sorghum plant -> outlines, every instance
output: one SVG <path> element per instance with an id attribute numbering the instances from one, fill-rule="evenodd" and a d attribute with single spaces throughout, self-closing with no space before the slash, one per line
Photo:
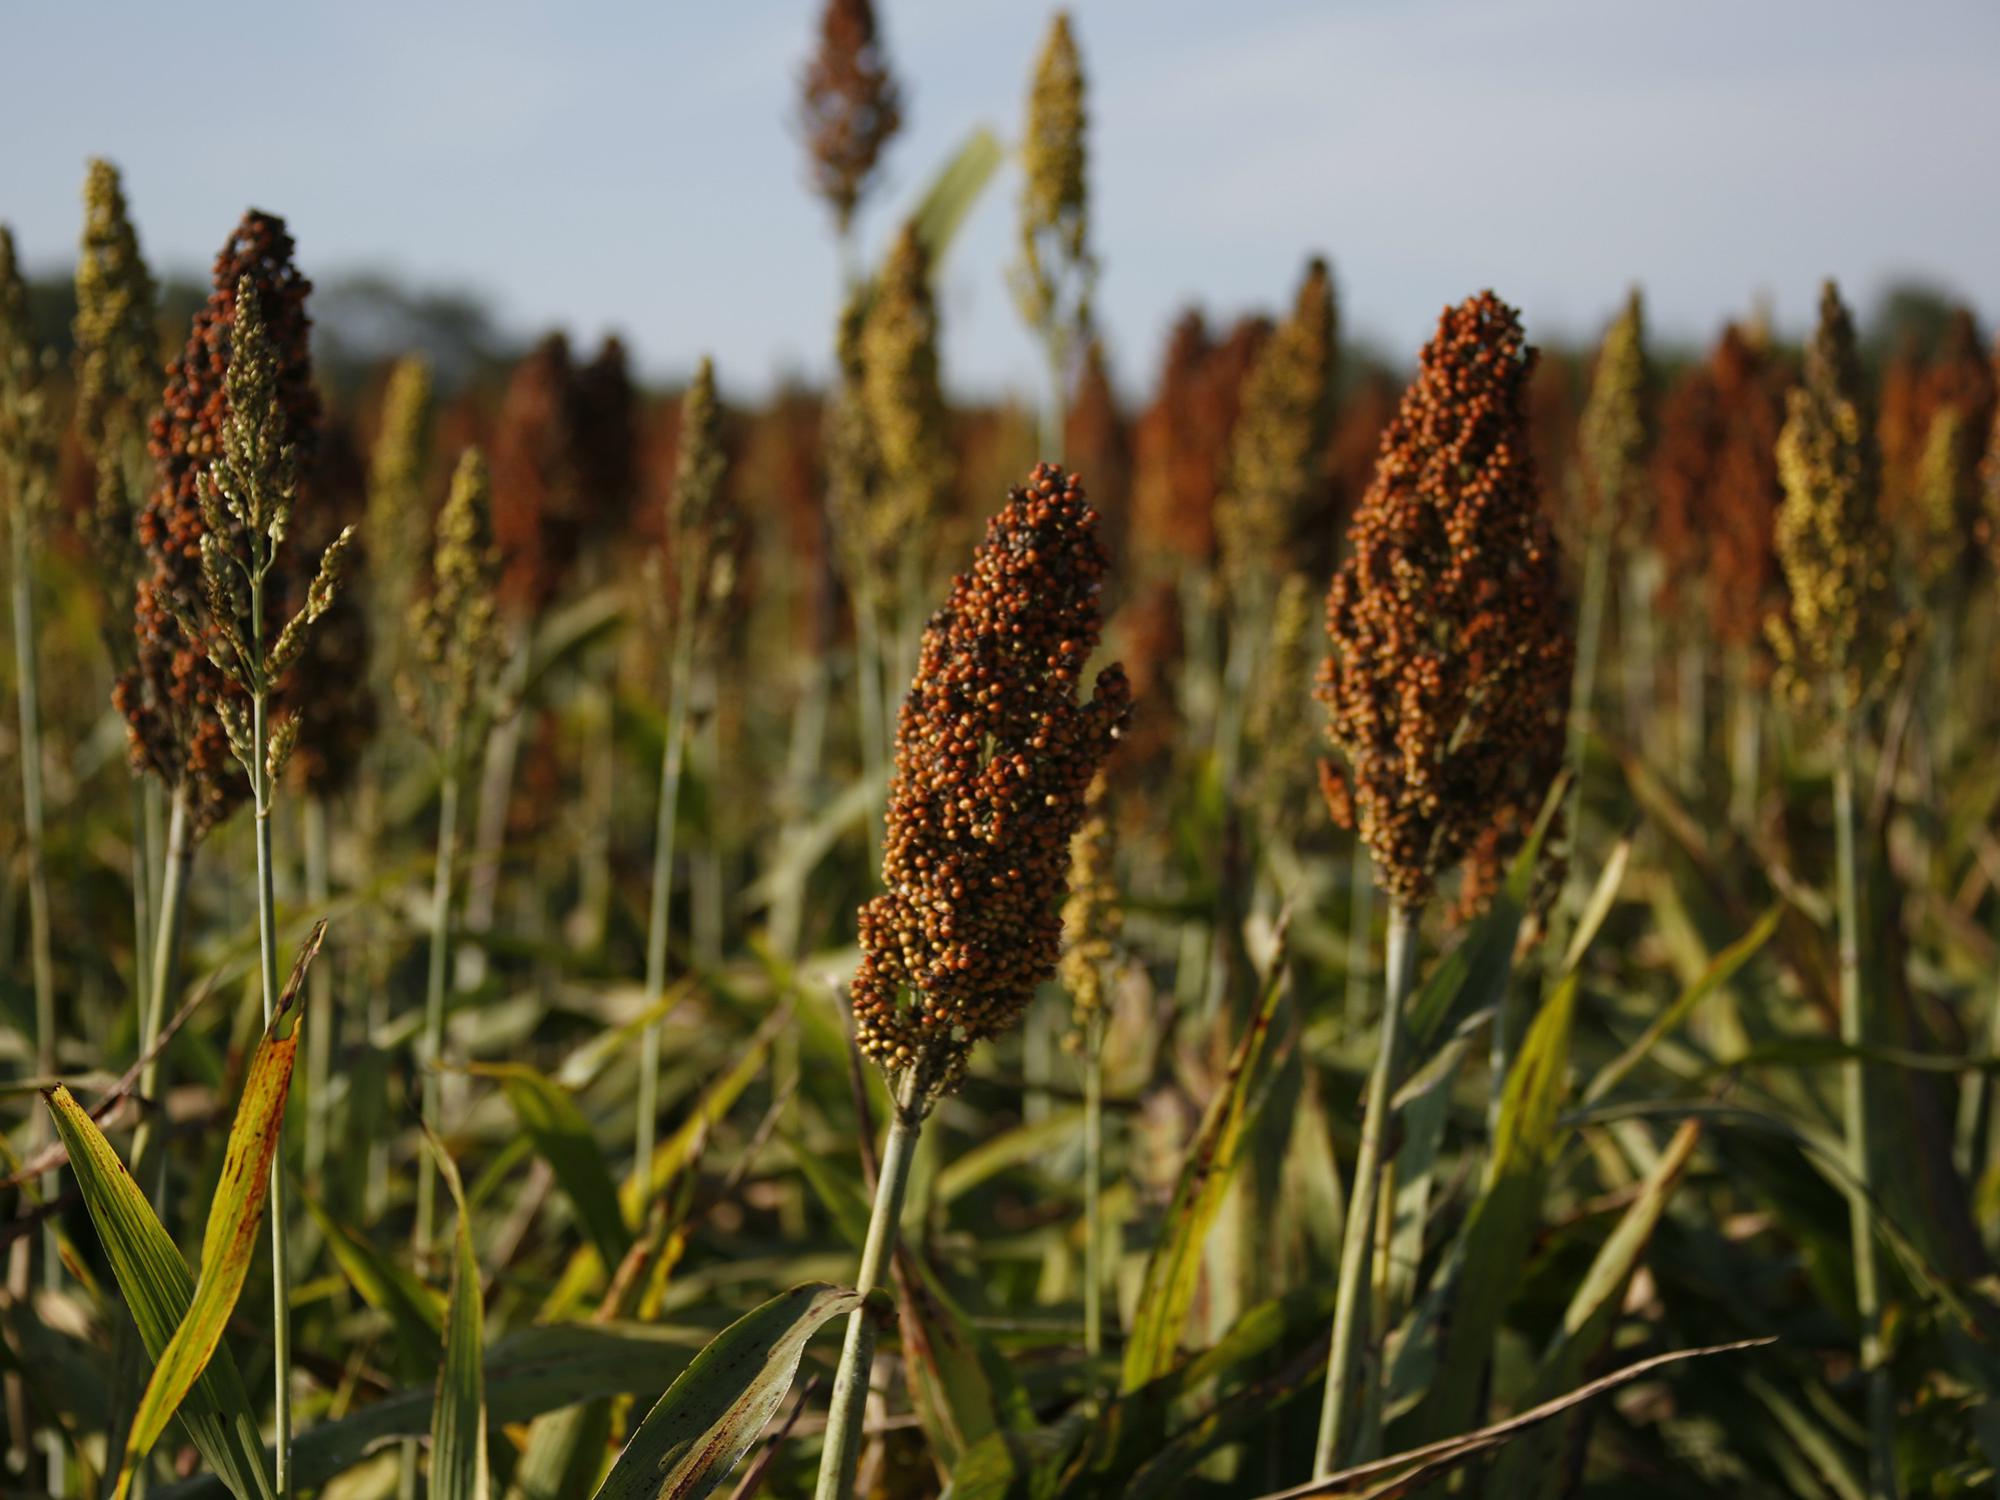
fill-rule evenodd
<path id="1" fill-rule="evenodd" d="M 1442 873 L 1472 854 L 1495 823 L 1540 804 L 1562 763 L 1564 718 L 1574 647 L 1555 543 L 1546 522 L 1526 431 L 1526 394 L 1535 359 L 1514 310 L 1486 292 L 1446 311 L 1381 446 L 1376 476 L 1351 526 L 1349 557 L 1336 573 L 1326 603 L 1332 651 L 1321 669 L 1319 693 L 1346 770 L 1322 764 L 1323 786 L 1335 821 L 1355 827 L 1374 858 L 1379 883 L 1389 899 L 1387 985 L 1341 1257 L 1332 1348 L 1316 1458 L 1316 1474 L 1330 1473 L 1341 1460 L 1353 1363 L 1359 1349 L 1389 1101 L 1400 1080 L 1406 1003 L 1416 971 L 1416 925 Z"/>
<path id="2" fill-rule="evenodd" d="M 146 567 L 134 594 L 134 660 L 117 684 L 113 698 L 129 724 L 134 764 L 162 781 L 171 805 L 154 919 L 155 941 L 139 1034 L 140 1054 L 149 1058 L 138 1087 L 146 1097 L 158 1097 L 163 1065 L 153 1046 L 177 983 L 184 897 L 195 848 L 206 833 L 239 805 L 245 795 L 221 716 L 224 702 L 243 708 L 242 690 L 210 659 L 202 616 L 207 589 L 201 558 L 209 522 L 200 491 L 209 457 L 221 451 L 229 404 L 227 383 L 239 283 L 251 281 L 275 363 L 271 375 L 281 431 L 275 439 L 297 473 L 310 470 L 321 408 L 312 377 L 305 300 L 311 285 L 292 263 L 293 243 L 280 218 L 252 210 L 245 215 L 217 257 L 211 295 L 196 316 L 183 351 L 170 367 L 149 435 L 156 481 L 137 522 Z M 134 1162 L 141 1178 L 153 1131 L 147 1118 L 134 1141 Z M 265 597 L 269 613 L 259 626 L 276 639 L 278 590 Z"/>
<path id="3" fill-rule="evenodd" d="M 1240 602 L 1254 595 L 1267 601 L 1293 554 L 1308 506 L 1325 481 L 1325 452 L 1331 424 L 1337 318 L 1332 279 L 1324 258 L 1309 260 L 1291 310 L 1258 352 L 1243 390 L 1241 414 L 1231 434 L 1226 482 L 1218 501 L 1217 527 L 1224 578 Z"/>
<path id="4" fill-rule="evenodd" d="M 1089 700 L 1079 698 L 1080 678 L 1102 632 L 1098 597 L 1107 561 L 1095 535 L 1097 517 L 1076 477 L 1044 463 L 989 522 L 983 543 L 924 632 L 918 667 L 899 721 L 882 872 L 884 890 L 858 914 L 861 958 L 850 989 L 856 1044 L 890 1079 L 894 1107 L 857 1286 L 871 1292 L 888 1263 L 916 1136 L 937 1099 L 958 1085 L 973 1045 L 1008 1031 L 1058 964 L 1073 837 L 1084 818 L 1087 787 L 1129 718 L 1130 692 L 1121 667 L 1101 670 Z M 843 1500 L 851 1493 L 873 1329 L 864 1309 L 850 1317 L 833 1394 L 818 1489 L 820 1500 Z"/>
<path id="5" fill-rule="evenodd" d="M 736 583 L 735 537 L 740 523 L 724 487 L 727 468 L 712 362 L 704 357 L 683 399 L 674 482 L 668 507 L 666 552 L 672 626 L 667 725 L 662 756 L 647 944 L 646 993 L 648 1008 L 658 1005 L 665 991 L 669 909 L 679 796 L 687 734 L 691 678 L 699 647 L 707 643 Z M 656 1019 L 643 1036 L 634 1154 L 641 1172 L 651 1159 L 656 1121 L 661 1032 Z"/>
<path id="6" fill-rule="evenodd" d="M 301 721 L 297 706 L 273 717 L 274 698 L 306 651 L 310 631 L 334 603 L 352 533 L 344 529 L 325 550 L 295 612 L 285 617 L 288 577 L 279 564 L 279 549 L 291 527 L 301 475 L 281 394 L 280 348 L 267 333 L 256 280 L 245 274 L 233 289 L 219 449 L 195 472 L 196 493 L 203 524 L 198 540 L 201 594 L 191 606 L 175 599 L 183 635 L 201 644 L 209 663 L 235 691 L 215 703 L 230 748 L 249 782 L 255 815 L 260 957 L 265 1023 L 270 1024 L 279 1001 L 271 821 L 275 790 L 297 743 Z M 291 1415 L 290 1372 L 290 1299 L 283 1160 L 273 1155 L 271 1194 L 278 1493 L 289 1494 Z"/>
<path id="7" fill-rule="evenodd" d="M 1890 544 L 1877 516 L 1879 461 L 1868 417 L 1851 317 L 1831 281 L 1822 289 L 1819 322 L 1806 351 L 1802 383 L 1791 391 L 1776 453 L 1785 496 L 1777 518 L 1776 544 L 1789 592 L 1789 615 L 1771 623 L 1782 679 L 1796 705 L 1814 709 L 1832 748 L 1841 1029 L 1843 1041 L 1856 1049 L 1867 1045 L 1871 1031 L 1861 980 L 1859 890 L 1854 793 L 1855 743 L 1865 702 L 1897 667 L 1905 642 L 1893 605 Z M 1849 1205 L 1861 1363 L 1868 1392 L 1870 1494 L 1878 1500 L 1894 1494 L 1894 1402 L 1886 1361 L 1874 1211 L 1871 1087 L 1866 1066 L 1858 1057 L 1843 1064 L 1843 1110 L 1849 1173 Z"/>
<path id="8" fill-rule="evenodd" d="M 461 453 L 446 502 L 437 519 L 429 591 L 412 602 L 408 618 L 415 662 L 398 686 L 406 712 L 431 744 L 439 769 L 439 816 L 434 853 L 431 924 L 423 1034 L 423 1106 L 426 1120 L 435 1130 L 439 1112 L 440 1071 L 460 802 L 470 752 L 480 741 L 494 681 L 493 650 L 497 635 L 498 558 L 492 541 L 490 484 L 484 456 L 474 447 Z M 436 1169 L 427 1152 L 420 1161 L 416 1229 L 418 1254 L 428 1256 L 434 1250 Z"/>
<path id="9" fill-rule="evenodd" d="M 1584 739 L 1595 707 L 1597 669 L 1612 562 L 1640 536 L 1640 501 L 1645 459 L 1651 440 L 1649 390 L 1651 376 L 1645 342 L 1643 300 L 1635 288 L 1601 343 L 1577 437 L 1584 481 L 1588 532 L 1578 635 L 1577 674 L 1572 693 L 1569 759 L 1573 768 L 1580 764 Z M 1652 667 L 1647 648 L 1651 597 L 1640 552 L 1628 555 L 1623 600 L 1626 608 L 1621 643 L 1627 674 L 1628 730 L 1638 727 L 1638 716 L 1650 701 Z"/>

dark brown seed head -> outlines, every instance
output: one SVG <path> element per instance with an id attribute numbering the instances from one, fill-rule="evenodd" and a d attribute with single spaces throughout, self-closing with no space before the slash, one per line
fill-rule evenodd
<path id="1" fill-rule="evenodd" d="M 829 0 L 821 14 L 819 46 L 803 74 L 801 120 L 809 151 L 814 188 L 832 209 L 839 230 L 844 236 L 868 187 L 882 151 L 901 124 L 901 93 L 891 72 L 870 0 Z"/>
<path id="2" fill-rule="evenodd" d="M 205 523 L 199 491 L 203 471 L 219 456 L 228 409 L 227 378 L 239 285 L 252 285 L 274 357 L 275 405 L 302 484 L 310 487 L 315 467 L 321 402 L 313 383 L 306 299 L 312 285 L 293 264 L 293 242 L 281 218 L 253 210 L 247 213 L 216 259 L 212 294 L 195 318 L 184 352 L 169 368 L 161 407 L 153 419 L 151 442 L 157 484 L 139 519 L 139 538 L 147 558 L 147 573 L 138 584 L 135 608 L 136 665 L 120 679 L 115 697 L 130 726 L 135 762 L 189 793 L 190 813 L 198 835 L 229 814 L 246 792 L 218 714 L 218 704 L 240 694 L 180 623 L 201 613 L 205 591 L 200 555 Z M 273 588 L 267 600 L 269 639 L 283 622 L 284 588 Z M 319 559 L 288 548 L 289 563 L 310 571 Z"/>
<path id="3" fill-rule="evenodd" d="M 1095 534 L 1097 519 L 1076 477 L 1044 463 L 1010 496 L 924 633 L 918 670 L 900 715 L 883 859 L 883 891 L 858 914 L 861 961 L 851 988 L 857 1043 L 890 1074 L 914 1073 L 921 1105 L 956 1084 L 972 1044 L 1006 1031 L 1057 965 L 1073 837 L 1083 817 L 1087 787 L 1129 718 L 1131 696 L 1121 667 L 1103 670 L 1088 701 L 1079 699 L 1080 676 L 1098 641 L 1105 556 Z"/>
<path id="4" fill-rule="evenodd" d="M 1376 476 L 1349 531 L 1350 556 L 1336 573 L 1326 604 L 1332 652 L 1321 668 L 1319 696 L 1330 714 L 1329 735 L 1347 762 L 1345 778 L 1328 767 L 1329 806 L 1338 821 L 1350 817 L 1376 860 L 1380 881 L 1398 904 L 1413 911 L 1426 904 L 1439 873 L 1462 860 L 1495 823 L 1531 820 L 1560 766 L 1574 644 L 1555 549 L 1543 512 L 1527 438 L 1525 401 L 1534 360 L 1514 311 L 1487 292 L 1446 311 L 1380 447 Z"/>

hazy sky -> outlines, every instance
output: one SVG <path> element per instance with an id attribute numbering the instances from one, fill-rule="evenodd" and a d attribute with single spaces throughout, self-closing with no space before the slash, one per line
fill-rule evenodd
<path id="1" fill-rule="evenodd" d="M 1104 319 L 1122 384 L 1146 381 L 1176 309 L 1196 297 L 1220 315 L 1284 300 L 1309 250 L 1332 256 L 1350 329 L 1407 358 L 1444 304 L 1488 284 L 1524 309 L 1532 337 L 1588 336 L 1636 279 L 1666 334 L 1701 339 L 1764 290 L 1786 327 L 1802 323 L 1821 275 L 1837 274 L 1864 308 L 1892 275 L 1919 271 L 2000 316 L 2000 5 L 1991 0 L 1687 0 L 1645 5 L 1607 0 L 1084 0 L 1074 8 L 1092 96 L 1091 178 Z M 0 209 L 33 266 L 65 261 L 78 228 L 84 158 L 107 153 L 123 167 L 147 252 L 159 265 L 202 270 L 249 203 L 287 216 L 309 274 L 388 268 L 424 284 L 471 284 L 515 331 L 623 332 L 646 372 L 668 377 L 711 350 L 727 384 L 759 388 L 785 370 L 821 371 L 834 306 L 834 249 L 791 122 L 817 0 L 645 4 L 379 3 L 172 6 L 122 3 L 11 5 L 0 108 Z M 910 109 L 862 236 L 875 248 L 959 139 L 981 122 L 1012 138 L 1046 11 L 1020 0 L 877 0 Z M 947 377 L 964 390 L 1030 385 L 1038 365 L 1004 287 L 1019 183 L 1009 164 L 946 264 Z"/>

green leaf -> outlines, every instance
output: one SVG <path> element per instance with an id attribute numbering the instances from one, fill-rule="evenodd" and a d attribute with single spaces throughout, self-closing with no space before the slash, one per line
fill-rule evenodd
<path id="1" fill-rule="evenodd" d="M 931 267 L 940 265 L 956 234 L 1000 166 L 1004 155 L 1000 142 L 989 128 L 977 125 L 930 184 L 911 217 Z"/>
<path id="2" fill-rule="evenodd" d="M 1608 1345 L 1633 1274 L 1642 1260 L 1671 1195 L 1692 1158 L 1701 1136 L 1700 1122 L 1690 1120 L 1682 1125 L 1646 1176 L 1636 1196 L 1602 1246 L 1575 1291 L 1544 1355 L 1524 1402 L 1533 1406 L 1574 1386 Z M 1498 1462 L 1491 1494 L 1533 1500 L 1545 1492 L 1547 1475 L 1555 1473 L 1567 1424 L 1558 1419 L 1514 1442 Z"/>
<path id="3" fill-rule="evenodd" d="M 366 1237 L 337 1220 L 314 1198 L 306 1194 L 303 1203 L 324 1237 L 329 1251 L 353 1288 L 368 1305 L 387 1316 L 396 1333 L 401 1364 L 417 1373 L 429 1370 L 438 1357 L 445 1319 L 445 1300 L 437 1291 L 373 1245 Z"/>
<path id="4" fill-rule="evenodd" d="M 696 1500 L 717 1488 L 752 1444 L 787 1393 L 807 1342 L 828 1320 L 859 1307 L 862 1298 L 851 1290 L 820 1283 L 803 1285 L 770 1300 L 729 1326 L 693 1360 L 646 1417 L 595 1494 L 601 1500 Z"/>
<path id="5" fill-rule="evenodd" d="M 1649 1055 L 1655 1045 L 1685 1022 L 1702 1000 L 1726 984 L 1772 937 L 1783 915 L 1783 905 L 1774 905 L 1761 916 L 1748 933 L 1721 953 L 1682 994 L 1653 1020 L 1639 1039 L 1597 1073 L 1583 1093 L 1582 1101 L 1587 1106 L 1600 1100 Z"/>
<path id="6" fill-rule="evenodd" d="M 445 1325 L 444 1353 L 432 1411 L 430 1484 L 432 1500 L 486 1500 L 490 1492 L 487 1446 L 487 1413 L 484 1390 L 482 1289 L 463 1188 L 456 1165 L 427 1128 L 424 1137 L 457 1208 L 451 1295 Z"/>
<path id="7" fill-rule="evenodd" d="M 939 1206 L 948 1204 L 1003 1171 L 1031 1161 L 1080 1137 L 1085 1116 L 1082 1106 L 1056 1111 L 1043 1119 L 1016 1126 L 967 1150 L 938 1171 L 932 1195 Z"/>
<path id="8" fill-rule="evenodd" d="M 470 1071 L 477 1075 L 499 1079 L 505 1097 L 536 1150 L 547 1162 L 572 1203 L 581 1226 L 605 1265 L 616 1266 L 631 1246 L 632 1236 L 620 1207 L 616 1183 L 589 1124 L 566 1091 L 526 1064 L 475 1064 Z"/>
<path id="9" fill-rule="evenodd" d="M 484 1362 L 489 1425 L 518 1423 L 586 1400 L 657 1392 L 671 1382 L 713 1333 L 713 1327 L 627 1325 L 569 1324 L 529 1327 L 492 1344 Z M 302 1491 L 322 1486 L 392 1440 L 428 1433 L 435 1393 L 429 1382 L 388 1395 L 336 1420 L 301 1431 L 293 1446 L 293 1479 Z M 214 1478 L 205 1476 L 153 1491 L 156 1500 L 218 1500 L 225 1490 Z"/>
<path id="10" fill-rule="evenodd" d="M 1131 1393 L 1169 1372 L 1178 1361 L 1180 1341 L 1198 1286 L 1204 1243 L 1224 1201 L 1238 1163 L 1239 1150 L 1263 1076 L 1260 1062 L 1282 990 L 1286 965 L 1274 959 L 1261 1004 L 1238 1043 L 1219 1092 L 1210 1105 L 1188 1151 L 1165 1221 L 1163 1238 L 1149 1257 L 1123 1362 L 1121 1390 Z"/>
<path id="11" fill-rule="evenodd" d="M 1505 992 L 1511 978 L 1519 930 L 1531 898 L 1541 850 L 1568 780 L 1558 776 L 1529 837 L 1516 855 L 1503 886 L 1463 939 L 1434 966 L 1416 994 L 1410 1013 L 1410 1055 L 1425 1056 L 1435 1035 L 1449 1022 L 1496 1002 Z"/>
<path id="12" fill-rule="evenodd" d="M 789 1008 L 775 1012 L 742 1049 L 733 1066 L 703 1093 L 679 1128 L 657 1144 L 647 1170 L 634 1173 L 618 1190 L 621 1221 L 628 1226 L 640 1223 L 650 1202 L 673 1180 L 716 1122 L 723 1118 L 763 1069 L 777 1027 L 788 1022 Z M 595 1244 L 579 1248 L 571 1257 L 559 1281 L 541 1310 L 541 1321 L 553 1322 L 569 1314 L 607 1274 L 606 1263 Z"/>
<path id="13" fill-rule="evenodd" d="M 1558 1139 L 1558 1109 L 1565 1095 L 1578 982 L 1574 972 L 1559 983 L 1534 1020 L 1505 1082 L 1487 1174 L 1456 1248 L 1454 1273 L 1435 1289 L 1426 1320 L 1442 1329 L 1436 1371 L 1416 1415 L 1417 1432 L 1426 1438 L 1463 1431 L 1474 1423 L 1495 1333 L 1532 1249 L 1546 1181 Z M 1406 1384 L 1412 1376 L 1401 1371 L 1397 1384 Z"/>
<path id="14" fill-rule="evenodd" d="M 59 1086 L 45 1098 L 101 1242 L 149 1358 L 157 1362 L 186 1316 L 194 1297 L 195 1280 L 153 1210 L 104 1135 L 65 1087 Z M 235 1363 L 227 1348 L 220 1348 L 182 1402 L 179 1418 L 206 1464 L 238 1500 L 267 1500 L 274 1494 L 270 1463 L 265 1456 L 254 1411 Z"/>
<path id="15" fill-rule="evenodd" d="M 242 1290 L 258 1247 L 265 1199 L 269 1191 L 298 1042 L 296 1013 L 305 976 L 326 930 L 322 920 L 304 945 L 249 1067 L 207 1221 L 197 1281 L 187 1311 L 157 1362 L 133 1417 L 114 1490 L 114 1500 L 125 1500 L 137 1468 L 212 1358 Z"/>

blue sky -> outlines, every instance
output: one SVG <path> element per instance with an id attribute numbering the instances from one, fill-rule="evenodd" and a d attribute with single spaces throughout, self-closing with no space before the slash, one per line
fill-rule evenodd
<path id="1" fill-rule="evenodd" d="M 1588 0 L 1084 0 L 1073 8 L 1093 92 L 1092 173 L 1105 321 L 1122 384 L 1144 383 L 1175 311 L 1195 297 L 1219 315 L 1282 301 L 1310 250 L 1332 256 L 1350 329 L 1400 356 L 1413 353 L 1442 305 L 1489 284 L 1525 310 L 1532 337 L 1589 337 L 1636 279 L 1667 335 L 1701 339 L 1764 292 L 1783 326 L 1801 326 L 1821 275 L 1837 274 L 1864 308 L 1892 275 L 1920 272 L 2000 316 L 2000 194 L 1991 186 L 2000 133 L 2000 7 L 1989 0 L 1683 0 L 1655 6 Z M 822 371 L 834 300 L 834 250 L 790 121 L 816 4 L 809 0 L 650 4 L 378 3 L 207 6 L 198 25 L 185 8 L 118 2 L 12 6 L 0 110 L 0 209 L 32 265 L 64 261 L 77 231 L 84 158 L 107 153 L 122 165 L 149 256 L 164 266 L 204 269 L 242 208 L 253 203 L 289 218 L 309 273 L 389 268 L 423 284 L 467 283 L 490 296 L 510 329 L 624 333 L 646 373 L 669 378 L 712 350 L 727 385 L 757 390 L 785 371 Z M 910 110 L 862 237 L 877 246 L 955 142 L 979 122 L 1013 135 L 1046 11 L 1014 0 L 877 0 Z M 959 390 L 1030 389 L 1038 366 L 1004 288 L 1018 185 L 1009 166 L 967 228 L 944 273 L 947 376 Z"/>

